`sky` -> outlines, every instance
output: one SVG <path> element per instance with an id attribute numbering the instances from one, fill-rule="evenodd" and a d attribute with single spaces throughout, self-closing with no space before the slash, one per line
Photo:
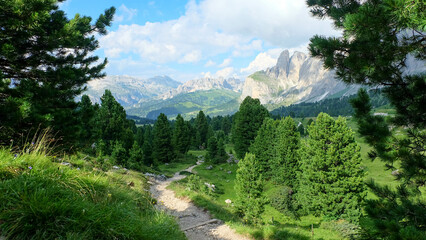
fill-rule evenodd
<path id="1" fill-rule="evenodd" d="M 77 14 L 91 17 L 95 20 L 106 9 L 112 6 L 116 7 L 116 13 L 112 24 L 107 35 L 97 37 L 101 47 L 94 53 L 102 58 L 107 57 L 109 62 L 105 70 L 108 75 L 126 75 L 147 78 L 165 75 L 182 82 L 203 77 L 234 77 L 242 79 L 256 71 L 265 69 L 274 65 L 280 53 L 284 50 L 308 52 L 307 47 L 310 38 L 315 35 L 334 36 L 341 35 L 332 26 L 331 21 L 318 19 L 311 16 L 304 0 L 150 0 L 68 0 L 60 4 L 60 8 L 67 13 L 68 18 L 72 18 Z"/>

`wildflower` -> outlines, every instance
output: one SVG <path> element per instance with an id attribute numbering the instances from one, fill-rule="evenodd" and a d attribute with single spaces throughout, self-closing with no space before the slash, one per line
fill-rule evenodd
<path id="1" fill-rule="evenodd" d="M 31 145 L 34 145 L 34 142 L 31 142 Z"/>
<path id="2" fill-rule="evenodd" d="M 32 166 L 27 167 L 31 170 L 32 170 Z"/>
<path id="3" fill-rule="evenodd" d="M 15 160 L 18 156 L 18 154 L 14 154 L 14 158 Z"/>

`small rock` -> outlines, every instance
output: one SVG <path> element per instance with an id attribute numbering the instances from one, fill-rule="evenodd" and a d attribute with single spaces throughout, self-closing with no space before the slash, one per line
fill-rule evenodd
<path id="1" fill-rule="evenodd" d="M 230 174 L 233 172 L 231 171 L 226 172 L 229 174 Z"/>
<path id="2" fill-rule="evenodd" d="M 134 182 L 132 181 L 126 185 L 130 186 L 128 187 L 134 187 Z"/>
<path id="3" fill-rule="evenodd" d="M 67 162 L 62 162 L 61 165 L 67 166 L 71 166 L 71 163 Z"/>
<path id="4" fill-rule="evenodd" d="M 400 174 L 399 169 L 393 171 L 390 173 L 394 176 L 396 176 Z"/>
<path id="5" fill-rule="evenodd" d="M 210 170 L 214 168 L 212 167 L 214 166 L 210 165 L 205 168 L 208 170 Z"/>
<path id="6" fill-rule="evenodd" d="M 121 168 L 119 167 L 114 165 L 112 168 L 116 170 L 119 170 Z"/>
<path id="7" fill-rule="evenodd" d="M 170 163 L 165 163 L 166 166 L 170 165 L 168 164 Z"/>

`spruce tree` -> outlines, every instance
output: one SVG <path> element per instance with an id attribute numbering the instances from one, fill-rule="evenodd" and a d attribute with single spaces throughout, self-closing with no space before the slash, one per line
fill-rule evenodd
<path id="1" fill-rule="evenodd" d="M 222 163 L 226 162 L 226 160 L 228 156 L 226 152 L 223 138 L 219 138 L 217 146 L 217 163 Z"/>
<path id="2" fill-rule="evenodd" d="M 151 126 L 147 126 L 146 128 L 145 126 L 144 137 L 144 141 L 142 146 L 143 160 L 143 164 L 147 166 L 150 166 L 154 164 L 153 158 L 153 154 L 151 140 L 152 142 Z"/>
<path id="3" fill-rule="evenodd" d="M 327 114 L 320 113 L 317 118 L 316 122 L 308 127 L 309 137 L 305 143 L 301 152 L 301 165 L 298 198 L 305 208 L 317 216 L 322 215 L 330 218 L 339 219 L 343 218 L 352 222 L 358 222 L 361 212 L 361 204 L 366 194 L 363 179 L 364 173 L 360 166 L 361 162 L 360 149 L 355 141 L 353 131 L 347 126 L 345 118 L 339 117 L 336 121 Z"/>
<path id="4" fill-rule="evenodd" d="M 421 0 L 405 1 L 386 0 L 382 1 L 350 1 L 344 2 L 309 0 L 308 5 L 312 8 L 311 13 L 320 18 L 329 17 L 334 21 L 334 25 L 343 31 L 343 36 L 339 38 L 329 38 L 316 36 L 311 39 L 310 50 L 312 55 L 322 58 L 326 67 L 335 69 L 339 78 L 349 84 L 358 83 L 380 88 L 396 111 L 395 115 L 387 117 L 388 121 L 381 116 L 374 116 L 366 91 L 360 91 L 358 100 L 354 101 L 355 117 L 359 126 L 359 131 L 373 148 L 369 155 L 373 160 L 377 158 L 385 162 L 388 168 L 394 169 L 399 166 L 396 178 L 401 183 L 394 191 L 387 186 L 379 186 L 371 180 L 368 184 L 369 188 L 378 197 L 367 201 L 366 209 L 369 219 L 368 224 L 362 225 L 366 235 L 372 239 L 425 239 L 426 213 L 426 204 L 420 188 L 425 186 L 426 179 L 425 175 L 426 163 L 425 151 L 426 141 L 425 132 L 426 116 L 425 112 L 426 98 L 426 89 L 425 72 L 406 68 L 412 62 L 424 63 L 426 58 L 425 47 L 426 42 L 425 31 L 425 2 Z"/>
<path id="5" fill-rule="evenodd" d="M 208 160 L 214 163 L 217 163 L 218 148 L 218 144 L 217 140 L 215 136 L 213 136 L 209 138 L 207 148 L 207 154 L 206 156 L 207 160 Z"/>
<path id="6" fill-rule="evenodd" d="M 101 104 L 99 109 L 97 112 L 95 121 L 96 133 L 99 138 L 102 139 L 106 146 L 104 154 L 110 155 L 114 147 L 115 141 L 119 141 L 126 150 L 130 149 L 133 143 L 133 132 L 132 132 L 129 120 L 126 119 L 126 113 L 124 109 L 115 99 L 112 94 L 109 90 L 105 90 L 104 94 L 101 98 Z"/>
<path id="7" fill-rule="evenodd" d="M 172 143 L 171 144 L 172 133 L 169 122 L 165 114 L 161 113 L 158 117 L 156 123 L 155 121 L 154 127 L 153 134 L 154 132 L 153 141 L 153 157 L 155 161 L 163 163 L 168 163 L 174 160 L 174 153 Z"/>
<path id="8" fill-rule="evenodd" d="M 189 150 L 190 140 L 189 130 L 183 118 L 179 113 L 177 117 L 176 116 L 176 121 L 173 133 L 172 144 L 176 154 L 184 154 Z"/>
<path id="9" fill-rule="evenodd" d="M 249 96 L 247 96 L 243 101 L 240 106 L 239 110 L 234 116 L 234 120 L 232 128 L 232 135 L 236 153 L 238 158 L 243 158 L 249 147 L 257 135 L 257 131 L 261 126 L 265 118 L 269 116 L 269 113 L 265 107 L 261 105 L 259 99 L 254 99 Z"/>
<path id="10" fill-rule="evenodd" d="M 271 172 L 272 166 L 271 168 L 272 159 L 277 158 L 276 143 L 277 145 L 277 126 L 279 122 L 274 120 L 270 118 L 266 118 L 258 131 L 258 133 L 254 141 L 251 145 L 249 149 L 250 153 L 254 154 L 257 160 L 262 168 L 262 172 L 265 177 L 271 177 Z"/>
<path id="11" fill-rule="evenodd" d="M 93 105 L 90 99 L 87 95 L 83 95 L 80 102 L 78 104 L 79 128 L 80 127 L 79 133 L 80 145 L 82 147 L 89 147 L 93 142 L 97 140 L 97 137 L 95 129 L 95 116 L 98 109 L 97 105 Z"/>
<path id="12" fill-rule="evenodd" d="M 198 148 L 199 147 L 205 148 L 207 145 L 209 127 L 206 116 L 205 115 L 203 111 L 199 111 L 199 112 L 195 120 L 195 129 L 196 133 L 195 138 L 196 147 Z"/>
<path id="13" fill-rule="evenodd" d="M 124 166 L 126 166 L 128 161 L 128 155 L 125 148 L 122 145 L 120 141 L 116 140 L 114 143 L 111 155 L 114 159 L 117 164 Z"/>
<path id="14" fill-rule="evenodd" d="M 76 14 L 73 19 L 68 19 L 63 11 L 58 9 L 58 0 L 27 0 L 19 1 L 3 0 L 0 4 L 0 91 L 0 115 L 5 117 L 0 118 L 0 124 L 7 138 L 0 137 L 0 144 L 11 138 L 17 139 L 19 135 L 29 136 L 33 134 L 39 126 L 43 128 L 50 127 L 59 135 L 64 142 L 73 144 L 78 142 L 78 117 L 76 113 L 77 104 L 74 99 L 85 90 L 85 84 L 92 79 L 103 77 L 102 71 L 107 63 L 106 59 L 97 64 L 99 58 L 92 54 L 99 46 L 95 34 L 106 35 L 106 27 L 110 26 L 115 8 L 108 9 L 93 23 L 91 18 Z"/>
<path id="15" fill-rule="evenodd" d="M 134 141 L 132 147 L 129 152 L 129 159 L 127 163 L 127 166 L 131 169 L 137 170 L 141 170 L 143 158 L 143 154 L 142 150 L 137 141 Z"/>
<path id="16" fill-rule="evenodd" d="M 264 183 L 263 177 L 261 173 L 262 169 L 254 154 L 247 153 L 245 157 L 238 164 L 238 169 L 236 173 L 235 188 L 236 193 L 237 197 L 236 202 L 236 207 L 246 223 L 253 224 L 260 224 L 262 221 L 261 216 L 264 211 L 264 205 L 267 203 L 263 195 Z"/>
<path id="17" fill-rule="evenodd" d="M 296 125 L 294 121 L 291 117 L 285 117 L 287 118 L 280 120 L 276 130 L 276 157 L 271 159 L 271 172 L 272 178 L 275 182 L 280 184 L 285 185 L 291 188 L 295 187 L 297 183 L 297 176 L 296 174 L 299 170 L 299 160 L 300 158 L 298 153 L 300 145 L 300 135 L 297 130 Z"/>

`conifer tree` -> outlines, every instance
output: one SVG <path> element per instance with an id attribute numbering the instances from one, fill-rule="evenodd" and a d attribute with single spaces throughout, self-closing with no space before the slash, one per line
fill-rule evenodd
<path id="1" fill-rule="evenodd" d="M 169 122 L 165 114 L 161 113 L 158 117 L 154 125 L 153 148 L 153 156 L 154 160 L 158 162 L 165 163 L 171 162 L 174 158 L 174 153 L 172 143 L 171 144 L 172 133 Z"/>
<path id="2" fill-rule="evenodd" d="M 80 102 L 78 104 L 78 111 L 80 131 L 79 132 L 80 145 L 87 147 L 97 140 L 95 128 L 95 118 L 98 107 L 97 105 L 93 105 L 90 99 L 87 95 L 83 95 Z"/>
<path id="3" fill-rule="evenodd" d="M 254 141 L 251 145 L 249 149 L 250 153 L 254 154 L 257 160 L 262 168 L 262 172 L 265 177 L 271 177 L 271 172 L 272 166 L 271 168 L 272 159 L 277 158 L 276 143 L 277 145 L 277 126 L 279 122 L 274 120 L 270 118 L 266 118 L 258 131 L 258 133 Z"/>
<path id="4" fill-rule="evenodd" d="M 296 125 L 294 121 L 291 117 L 285 117 L 287 118 L 280 120 L 276 130 L 276 157 L 271 159 L 271 170 L 272 179 L 277 183 L 285 185 L 291 188 L 295 187 L 297 183 L 297 176 L 296 174 L 299 170 L 299 160 L 300 158 L 298 153 L 300 145 L 300 136 L 297 130 Z"/>
<path id="5" fill-rule="evenodd" d="M 153 154 L 151 140 L 152 142 L 151 126 L 147 126 L 146 128 L 145 126 L 144 137 L 144 141 L 142 146 L 143 158 L 142 157 L 144 165 L 149 166 L 150 166 L 153 164 L 154 164 L 153 158 Z"/>
<path id="6" fill-rule="evenodd" d="M 344 118 L 340 117 L 335 121 L 333 118 L 326 114 L 320 112 L 315 123 L 308 127 L 309 137 L 303 147 L 302 152 L 300 178 L 298 198 L 305 208 L 316 215 L 323 215 L 332 218 L 338 219 L 342 218 L 357 223 L 361 214 L 361 205 L 365 195 L 365 188 L 363 180 L 364 173 L 360 166 L 361 162 L 360 149 L 354 138 L 354 134 L 351 129 L 347 126 Z"/>
<path id="7" fill-rule="evenodd" d="M 236 173 L 235 188 L 237 196 L 236 203 L 236 207 L 246 223 L 253 224 L 260 224 L 262 220 L 261 221 L 261 216 L 264 211 L 264 206 L 266 201 L 263 195 L 264 183 L 263 177 L 261 173 L 262 170 L 259 163 L 256 159 L 255 154 L 247 153 L 245 157 L 238 164 L 238 169 Z"/>
<path id="8" fill-rule="evenodd" d="M 205 115 L 203 111 L 200 111 L 197 116 L 195 120 L 195 130 L 196 132 L 195 141 L 197 148 L 200 147 L 200 146 L 205 148 L 207 145 L 208 135 L 209 127 L 206 116 Z"/>
<path id="9" fill-rule="evenodd" d="M 425 112 L 426 98 L 426 89 L 425 72 L 407 68 L 410 62 L 424 63 L 426 57 L 425 14 L 426 4 L 423 0 L 403 1 L 386 0 L 382 1 L 331 1 L 309 0 L 308 4 L 311 8 L 314 15 L 321 18 L 330 17 L 337 28 L 343 30 L 343 37 L 337 38 L 315 37 L 311 39 L 310 50 L 312 55 L 322 58 L 326 67 L 335 69 L 339 78 L 349 84 L 365 84 L 375 87 L 380 87 L 396 111 L 395 116 L 388 116 L 389 122 L 381 116 L 373 116 L 368 94 L 360 90 L 358 100 L 353 102 L 360 133 L 373 148 L 369 155 L 372 159 L 378 158 L 385 162 L 388 168 L 395 169 L 395 166 L 400 166 L 396 178 L 401 181 L 396 191 L 386 186 L 379 186 L 373 181 L 367 182 L 370 189 L 378 198 L 367 201 L 366 209 L 369 219 L 368 224 L 362 225 L 366 235 L 372 239 L 426 239 L 426 204 L 419 187 L 425 186 L 426 179 L 425 175 L 426 163 L 425 151 L 426 141 L 425 132 L 426 116 Z"/>
<path id="10" fill-rule="evenodd" d="M 130 168 L 136 170 L 141 170 L 141 166 L 143 159 L 143 154 L 142 150 L 137 141 L 134 141 L 132 147 L 129 152 L 129 159 L 127 165 Z"/>
<path id="11" fill-rule="evenodd" d="M 217 163 L 218 148 L 218 144 L 217 140 L 215 136 L 213 136 L 209 138 L 207 148 L 207 154 L 206 156 L 208 160 L 214 163 Z"/>
<path id="12" fill-rule="evenodd" d="M 114 143 L 111 155 L 115 160 L 117 164 L 125 166 L 127 165 L 127 161 L 128 155 L 125 148 L 122 145 L 120 141 L 116 140 Z"/>
<path id="13" fill-rule="evenodd" d="M 115 141 L 119 141 L 123 147 L 127 150 L 131 148 L 133 141 L 133 133 L 130 127 L 129 120 L 126 119 L 126 113 L 124 109 L 115 99 L 112 94 L 109 90 L 105 90 L 104 94 L 101 98 L 101 104 L 96 116 L 96 123 L 95 123 L 97 135 L 104 142 L 106 147 L 104 153 L 105 154 L 110 155 L 115 143 Z"/>
<path id="14" fill-rule="evenodd" d="M 217 153 L 217 161 L 218 163 L 222 163 L 226 162 L 226 158 L 228 157 L 226 152 L 223 138 L 219 138 L 218 142 Z"/>
<path id="15" fill-rule="evenodd" d="M 183 118 L 179 113 L 177 117 L 176 116 L 176 120 L 175 127 L 173 133 L 172 144 L 174 149 L 177 154 L 184 154 L 189 150 L 190 140 L 189 130 L 187 126 L 188 126 L 185 122 Z"/>
<path id="16" fill-rule="evenodd" d="M 254 99 L 249 96 L 247 96 L 243 101 L 240 106 L 239 110 L 234 116 L 234 120 L 232 128 L 232 135 L 236 153 L 238 158 L 243 158 L 248 149 L 252 142 L 255 138 L 258 130 L 261 126 L 265 118 L 269 116 L 269 113 L 265 107 L 261 105 L 259 99 Z"/>
<path id="17" fill-rule="evenodd" d="M 106 27 L 110 26 L 115 8 L 108 9 L 93 23 L 91 18 L 76 14 L 73 19 L 68 19 L 63 11 L 58 9 L 58 0 L 34 0 L 12 1 L 8 0 L 0 2 L 0 91 L 0 115 L 5 117 L 0 118 L 0 123 L 8 138 L 0 138 L 0 143 L 8 139 L 16 137 L 21 134 L 31 136 L 38 126 L 44 127 L 52 127 L 54 132 L 59 134 L 66 143 L 78 143 L 78 118 L 76 114 L 77 103 L 73 100 L 85 89 L 85 84 L 92 79 L 103 77 L 102 69 L 106 66 L 107 60 L 97 63 L 99 58 L 92 53 L 100 46 L 94 35 L 98 34 L 102 35 L 106 34 Z"/>

